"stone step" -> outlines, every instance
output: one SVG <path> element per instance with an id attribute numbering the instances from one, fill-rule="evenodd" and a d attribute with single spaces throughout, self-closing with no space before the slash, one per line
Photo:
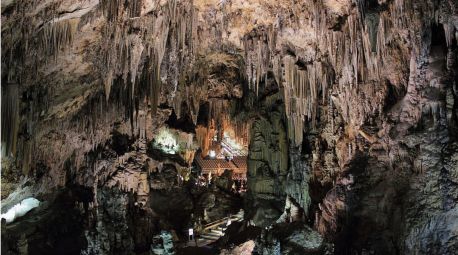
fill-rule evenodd
<path id="1" fill-rule="evenodd" d="M 212 240 L 202 239 L 201 240 L 197 240 L 197 246 L 199 247 L 206 246 L 210 244 L 216 240 Z"/>
<path id="2" fill-rule="evenodd" d="M 227 228 L 227 220 L 224 220 L 208 229 L 210 231 L 200 235 L 199 237 L 196 237 L 197 246 L 201 247 L 204 246 L 208 245 L 213 242 L 221 238 L 224 234 L 224 232 Z M 245 211 L 241 210 L 236 214 L 231 216 L 230 218 L 231 222 L 243 221 L 244 217 L 244 212 Z M 189 246 L 193 246 L 193 243 L 195 246 L 195 242 L 191 241 L 189 245 Z"/>
<path id="3" fill-rule="evenodd" d="M 223 235 L 223 231 L 221 230 L 214 230 L 216 229 L 209 231 L 213 234 L 218 235 Z"/>
<path id="4" fill-rule="evenodd" d="M 222 236 L 218 234 L 202 234 L 198 239 L 216 240 L 220 238 Z"/>

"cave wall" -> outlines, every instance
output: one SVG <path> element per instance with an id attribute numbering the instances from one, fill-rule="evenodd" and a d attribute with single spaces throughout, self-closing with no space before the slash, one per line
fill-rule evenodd
<path id="1" fill-rule="evenodd" d="M 458 7 L 454 0 L 306 1 L 179 1 L 110 1 L 84 0 L 40 1 L 13 0 L 2 2 L 2 178 L 11 193 L 17 187 L 22 190 L 4 201 L 10 204 L 31 194 L 44 196 L 74 183 L 92 188 L 96 202 L 99 188 L 107 186 L 126 191 L 133 188 L 124 178 L 124 170 L 118 171 L 117 151 L 110 148 L 115 130 L 133 140 L 131 147 L 141 151 L 174 112 L 179 120 L 183 116 L 196 124 L 200 107 L 211 100 L 242 98 L 248 106 L 243 108 L 253 120 L 250 139 L 248 208 L 255 223 L 268 226 L 281 214 L 287 197 L 294 200 L 305 213 L 307 223 L 335 246 L 336 253 L 447 254 L 457 249 L 456 228 L 458 191 L 457 146 L 457 55 Z M 121 184 L 105 181 L 120 172 Z"/>
<path id="2" fill-rule="evenodd" d="M 275 26 L 264 29 L 254 30 L 248 39 L 257 42 L 249 44 L 249 51 L 270 49 L 270 54 L 248 55 L 259 74 L 252 75 L 255 92 L 260 84 L 255 81 L 269 71 L 273 72 L 277 81 L 282 82 L 288 124 L 289 140 L 293 148 L 289 152 L 294 159 L 295 150 L 303 149 L 308 165 L 300 167 L 299 173 L 313 182 L 312 191 L 308 184 L 298 185 L 312 193 L 312 205 L 309 216 L 316 229 L 336 243 L 336 253 L 371 252 L 394 253 L 450 253 L 455 250 L 454 227 L 438 227 L 443 222 L 447 222 L 456 215 L 456 185 L 450 184 L 456 174 L 457 169 L 454 163 L 456 145 L 456 93 L 452 96 L 456 87 L 456 42 L 453 21 L 457 4 L 450 2 L 421 2 L 398 1 L 383 3 L 361 2 L 357 8 L 343 5 L 336 11 L 330 1 L 312 5 L 317 8 L 310 24 L 317 38 L 309 44 L 317 46 L 312 54 L 290 41 L 286 42 L 279 39 L 288 29 L 275 31 Z M 316 15 L 325 10 L 334 11 L 338 18 Z M 291 176 L 299 174 L 291 164 L 288 169 Z M 312 146 L 308 152 L 303 146 Z"/>

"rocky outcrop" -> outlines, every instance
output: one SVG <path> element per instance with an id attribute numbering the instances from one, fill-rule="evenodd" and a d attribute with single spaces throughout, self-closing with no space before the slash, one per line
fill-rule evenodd
<path id="1" fill-rule="evenodd" d="M 63 190 L 54 196 L 40 197 L 44 201 L 38 206 L 16 221 L 9 224 L 2 222 L 2 241 L 1 252 L 5 254 L 57 254 L 61 253 L 72 254 L 79 254 L 87 245 L 86 239 L 84 233 L 87 226 L 86 218 L 89 202 L 86 195 L 87 190 L 80 187 L 75 187 L 71 190 L 69 189 Z M 3 203 L 2 201 L 2 205 L 9 205 Z"/>
<path id="2" fill-rule="evenodd" d="M 308 163 L 309 162 L 304 154 L 301 149 L 290 148 L 289 153 L 289 162 L 291 162 L 289 169 L 285 190 L 286 193 L 289 197 L 290 203 L 294 204 L 300 211 L 301 216 L 296 217 L 302 217 L 302 215 L 307 214 L 311 203 L 309 182 L 311 175 L 311 169 Z"/>
<path id="3" fill-rule="evenodd" d="M 225 249 L 221 251 L 220 255 L 248 255 L 252 254 L 253 251 L 255 246 L 255 242 L 253 241 L 248 241 L 236 247 L 231 250 L 225 250 Z"/>
<path id="4" fill-rule="evenodd" d="M 156 255 L 171 255 L 175 254 L 173 243 L 172 236 L 169 232 L 165 231 L 162 231 L 161 234 L 154 238 L 153 244 L 151 248 L 151 251 Z"/>
<path id="5" fill-rule="evenodd" d="M 250 143 L 248 162 L 248 171 L 247 175 L 248 183 L 248 194 L 247 201 L 248 205 L 251 209 L 250 214 L 254 224 L 258 226 L 265 227 L 270 225 L 278 219 L 284 206 L 284 202 L 286 197 L 286 181 L 288 170 L 288 144 L 284 121 L 282 114 L 283 110 L 281 105 L 267 105 L 253 121 L 251 126 Z M 272 96 L 272 101 L 279 97 L 277 95 Z"/>
<path id="6" fill-rule="evenodd" d="M 302 223 L 297 222 L 292 224 L 278 224 L 268 231 L 263 231 L 260 241 L 257 247 L 259 254 L 326 254 L 326 251 L 330 251 L 319 233 L 302 224 Z"/>
<path id="7" fill-rule="evenodd" d="M 89 230 L 85 233 L 88 243 L 87 250 L 82 253 L 88 254 L 99 254 L 128 253 L 127 251 L 134 249 L 134 244 L 129 232 L 127 212 L 130 200 L 128 195 L 116 190 L 102 190 L 97 194 L 98 201 L 97 202 L 101 209 L 95 211 L 95 220 L 94 218 L 95 229 Z"/>

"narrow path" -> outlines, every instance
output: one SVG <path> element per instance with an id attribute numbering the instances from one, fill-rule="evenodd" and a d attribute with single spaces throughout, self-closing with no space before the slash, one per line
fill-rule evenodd
<path id="1" fill-rule="evenodd" d="M 244 217 L 244 212 L 242 208 L 237 214 L 227 217 L 225 217 L 207 224 L 203 226 L 202 232 L 196 237 L 196 241 L 189 241 L 187 246 L 196 246 L 201 247 L 206 246 L 214 242 L 223 236 L 224 236 L 224 232 L 228 226 L 228 221 L 234 222 L 239 221 L 237 222 L 243 221 Z"/>

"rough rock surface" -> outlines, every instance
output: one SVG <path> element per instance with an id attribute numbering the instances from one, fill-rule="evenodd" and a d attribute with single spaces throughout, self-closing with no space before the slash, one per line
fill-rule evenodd
<path id="1" fill-rule="evenodd" d="M 251 138 L 248 161 L 248 171 L 247 175 L 248 183 L 248 193 L 247 202 L 254 225 L 265 227 L 269 226 L 278 219 L 284 206 L 284 201 L 286 197 L 286 177 L 288 170 L 288 150 L 286 128 L 282 113 L 283 109 L 281 105 L 271 105 L 269 104 L 258 112 L 258 116 L 253 121 L 251 131 Z M 274 94 L 268 102 L 273 101 L 278 98 L 278 94 Z"/>
<path id="2" fill-rule="evenodd" d="M 274 232 L 269 231 L 256 242 L 273 254 L 299 249 L 324 253 L 302 237 L 318 234 L 334 245 L 334 253 L 341 254 L 454 254 L 458 248 L 457 222 L 458 188 L 458 44 L 458 3 L 454 0 L 320 0 L 314 1 L 270 0 L 141 0 L 135 1 L 81 0 L 40 1 L 2 0 L 2 130 L 2 191 L 11 195 L 2 201 L 2 212 L 30 194 L 59 207 L 59 196 L 69 191 L 67 210 L 84 223 L 85 243 L 75 242 L 75 254 L 82 250 L 88 253 L 143 252 L 151 249 L 153 234 L 185 223 L 176 223 L 152 209 L 157 201 L 188 202 L 175 209 L 190 217 L 192 192 L 177 177 L 186 175 L 185 165 L 193 156 L 191 148 L 182 149 L 184 159 L 153 157 L 145 149 L 172 115 L 176 115 L 175 128 L 193 135 L 192 128 L 205 118 L 207 124 L 229 112 L 243 122 L 251 123 L 246 220 L 263 227 L 269 226 L 282 216 L 287 196 L 305 212 L 307 227 L 280 238 L 273 238 Z M 24 226 L 20 222 L 2 231 L 2 248 L 14 253 L 41 251 L 48 248 L 59 253 L 61 245 L 41 230 L 19 234 Z M 61 217 L 38 216 L 38 225 L 47 226 L 62 218 L 73 241 L 83 236 L 83 231 Z"/>
<path id="3" fill-rule="evenodd" d="M 326 254 L 326 248 L 322 238 L 319 233 L 300 223 L 296 222 L 291 224 L 278 224 L 268 231 L 264 231 L 261 235 L 261 241 L 258 242 L 258 246 L 259 254 L 277 254 Z"/>

